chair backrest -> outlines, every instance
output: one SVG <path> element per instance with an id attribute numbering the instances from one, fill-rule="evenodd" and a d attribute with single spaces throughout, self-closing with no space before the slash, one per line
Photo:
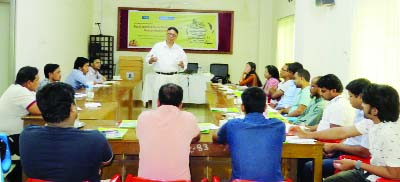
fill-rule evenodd
<path id="1" fill-rule="evenodd" d="M 128 174 L 125 180 L 125 182 L 192 182 L 189 180 L 170 180 L 154 179 L 147 179 L 139 177 L 134 177 L 133 175 L 129 174 Z"/>
<path id="2" fill-rule="evenodd" d="M 196 73 L 198 72 L 198 63 L 188 63 L 187 65 L 187 69 L 184 71 L 189 74 Z"/>
<path id="3" fill-rule="evenodd" d="M 222 64 L 212 63 L 214 64 L 210 64 L 210 74 L 211 72 L 214 76 L 218 76 L 223 77 L 225 78 L 229 76 L 228 75 L 229 69 L 228 64 Z"/>

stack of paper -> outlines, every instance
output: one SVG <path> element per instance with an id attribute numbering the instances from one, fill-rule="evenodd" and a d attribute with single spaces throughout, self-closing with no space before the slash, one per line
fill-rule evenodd
<path id="1" fill-rule="evenodd" d="M 104 134 L 104 136 L 108 139 L 122 139 L 124 135 L 125 135 L 128 130 L 129 129 L 113 128 L 98 128 L 99 131 Z"/>
<path id="2" fill-rule="evenodd" d="M 122 120 L 119 126 L 121 128 L 136 128 L 137 124 L 137 120 Z"/>
<path id="3" fill-rule="evenodd" d="M 75 93 L 75 98 L 78 98 L 76 99 L 85 97 L 88 95 L 81 93 Z"/>
<path id="4" fill-rule="evenodd" d="M 297 136 L 286 136 L 286 142 L 288 143 L 303 144 L 315 144 L 315 140 L 313 139 L 306 139 L 300 138 Z"/>
<path id="5" fill-rule="evenodd" d="M 85 107 L 88 108 L 94 108 L 101 107 L 101 103 L 93 102 L 87 102 L 89 103 L 85 103 Z"/>
<path id="6" fill-rule="evenodd" d="M 211 131 L 209 130 L 215 130 L 219 128 L 219 127 L 212 123 L 198 123 L 198 127 L 200 128 L 201 133 L 206 134 L 207 134 Z"/>
<path id="7" fill-rule="evenodd" d="M 239 113 L 239 109 L 237 108 L 211 108 L 211 111 L 218 112 L 233 113 Z"/>

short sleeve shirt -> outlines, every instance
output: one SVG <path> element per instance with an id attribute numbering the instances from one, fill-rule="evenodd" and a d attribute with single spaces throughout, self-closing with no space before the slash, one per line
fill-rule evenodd
<path id="1" fill-rule="evenodd" d="M 22 131 L 23 127 L 23 122 L 21 118 L 29 113 L 28 108 L 32 105 L 36 103 L 35 92 L 31 91 L 28 89 L 18 84 L 12 84 L 3 94 L 0 99 L 0 115 L 2 118 L 0 121 L 0 132 L 6 133 L 7 135 L 18 134 Z"/>
<path id="2" fill-rule="evenodd" d="M 230 120 L 219 129 L 218 136 L 218 143 L 228 143 L 232 162 L 232 179 L 243 179 L 261 181 L 282 181 L 281 168 L 281 162 L 282 146 L 285 139 L 285 127 L 284 123 L 277 119 L 267 119 L 260 113 L 248 113 L 244 119 L 234 119 Z"/>
<path id="3" fill-rule="evenodd" d="M 342 95 L 338 95 L 327 103 L 325 108 L 323 112 L 322 118 L 318 126 L 317 131 L 325 130 L 326 129 L 330 128 L 330 124 L 333 124 L 341 126 L 350 126 L 353 124 L 354 116 L 354 108 L 351 107 L 349 100 Z"/>
<path id="4" fill-rule="evenodd" d="M 73 90 L 77 90 L 85 87 L 86 83 L 87 83 L 87 79 L 85 75 L 84 75 L 82 71 L 75 69 L 73 69 L 71 73 L 68 76 L 65 81 L 65 83 L 69 84 L 75 89 Z"/>
<path id="5" fill-rule="evenodd" d="M 188 112 L 179 110 L 177 107 L 170 105 L 162 105 L 155 110 L 147 111 L 141 113 L 138 118 L 138 122 L 136 131 L 136 135 L 139 141 L 140 148 L 139 159 L 139 167 L 138 176 L 146 178 L 171 180 L 184 179 L 190 180 L 189 158 L 190 150 L 190 146 L 192 139 L 198 135 L 200 131 L 195 116 Z"/>
<path id="6" fill-rule="evenodd" d="M 105 137 L 98 130 L 87 131 L 79 130 L 75 128 L 61 128 L 55 127 L 29 126 L 20 134 L 20 149 L 21 163 L 26 174 L 28 176 L 32 178 L 54 181 L 66 182 L 71 181 L 100 181 L 99 170 L 103 162 L 111 161 L 113 155 L 110 147 Z"/>

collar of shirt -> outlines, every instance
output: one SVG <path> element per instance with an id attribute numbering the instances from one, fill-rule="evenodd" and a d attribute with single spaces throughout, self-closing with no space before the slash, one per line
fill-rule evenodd
<path id="1" fill-rule="evenodd" d="M 248 122 L 252 122 L 263 121 L 266 119 L 264 115 L 262 113 L 254 112 L 253 113 L 249 113 L 245 115 L 244 121 Z"/>
<path id="2" fill-rule="evenodd" d="M 177 112 L 181 110 L 177 107 L 173 105 L 162 105 L 160 106 L 156 109 L 162 112 Z"/>
<path id="3" fill-rule="evenodd" d="M 163 47 L 169 48 L 166 41 L 163 41 Z M 174 49 L 177 48 L 175 43 L 175 41 L 173 45 L 170 49 Z"/>
<path id="4" fill-rule="evenodd" d="M 329 104 L 339 101 L 339 100 L 344 98 L 345 97 L 341 94 L 337 96 L 328 102 L 328 104 Z"/>

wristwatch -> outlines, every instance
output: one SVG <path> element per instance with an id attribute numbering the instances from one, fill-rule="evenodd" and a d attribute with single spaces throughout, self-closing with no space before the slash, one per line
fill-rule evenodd
<path id="1" fill-rule="evenodd" d="M 362 169 L 361 168 L 361 164 L 363 163 L 359 160 L 357 160 L 355 164 L 355 167 L 354 168 L 358 170 Z"/>

